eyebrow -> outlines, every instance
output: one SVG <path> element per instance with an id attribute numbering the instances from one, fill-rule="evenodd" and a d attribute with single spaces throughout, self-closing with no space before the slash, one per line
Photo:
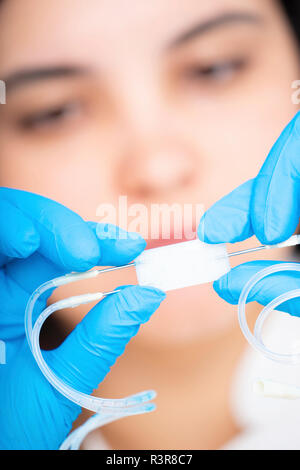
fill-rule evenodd
<path id="1" fill-rule="evenodd" d="M 206 33 L 218 28 L 232 24 L 247 23 L 259 24 L 262 23 L 262 17 L 257 14 L 249 12 L 228 12 L 209 19 L 203 22 L 196 24 L 192 27 L 185 31 L 168 45 L 168 49 L 172 49 L 180 46 L 188 42 L 198 36 Z"/>
<path id="2" fill-rule="evenodd" d="M 48 67 L 43 67 L 21 70 L 14 72 L 3 80 L 6 85 L 6 89 L 7 93 L 19 87 L 39 81 L 60 78 L 74 77 L 86 74 L 88 69 L 77 66 L 50 66 Z M 239 23 L 249 23 L 258 24 L 262 22 L 261 16 L 250 12 L 230 12 L 228 13 L 222 14 L 197 24 L 185 31 L 174 40 L 170 42 L 167 48 L 172 49 L 176 48 L 194 39 L 199 36 L 218 28 L 232 24 Z"/>
<path id="3" fill-rule="evenodd" d="M 76 77 L 87 73 L 87 69 L 81 67 L 73 66 L 51 66 L 47 67 L 43 67 L 21 70 L 15 72 L 4 79 L 6 86 L 7 93 L 18 87 L 30 84 L 33 82 L 58 78 Z"/>

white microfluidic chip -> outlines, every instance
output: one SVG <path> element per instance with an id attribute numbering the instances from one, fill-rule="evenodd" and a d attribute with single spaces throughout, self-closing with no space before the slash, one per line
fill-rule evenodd
<path id="1" fill-rule="evenodd" d="M 167 291 L 214 281 L 230 271 L 230 267 L 227 250 L 225 244 L 207 244 L 198 240 L 194 240 L 146 250 L 135 259 L 136 272 L 139 285 L 156 287 L 164 291 Z"/>

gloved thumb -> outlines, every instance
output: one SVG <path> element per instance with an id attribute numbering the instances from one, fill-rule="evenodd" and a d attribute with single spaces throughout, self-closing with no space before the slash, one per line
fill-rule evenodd
<path id="1" fill-rule="evenodd" d="M 118 293 L 110 295 L 104 299 L 93 308 L 77 326 L 60 347 L 53 351 L 44 352 L 45 359 L 56 375 L 62 379 L 69 385 L 79 391 L 90 394 L 105 377 L 116 360 L 123 352 L 128 342 L 138 331 L 140 325 L 148 321 L 150 317 L 159 306 L 166 294 L 155 288 L 136 286 L 130 286 L 121 289 Z"/>
<path id="2" fill-rule="evenodd" d="M 284 263 L 279 261 L 263 261 L 254 261 L 242 264 L 233 268 L 229 273 L 214 282 L 214 288 L 217 293 L 222 299 L 231 304 L 238 304 L 240 295 L 243 288 L 250 278 L 263 269 L 275 264 Z M 299 272 L 282 271 L 282 272 L 272 274 L 264 278 L 255 285 L 250 292 L 248 297 L 247 302 L 255 301 L 265 306 L 276 297 L 289 291 L 299 288 L 300 276 Z M 289 313 L 294 316 L 300 316 L 300 299 L 296 298 L 283 303 L 278 306 L 278 310 Z"/>

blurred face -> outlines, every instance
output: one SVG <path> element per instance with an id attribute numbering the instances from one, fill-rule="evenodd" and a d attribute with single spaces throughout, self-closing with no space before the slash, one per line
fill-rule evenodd
<path id="1" fill-rule="evenodd" d="M 273 142 L 283 127 L 296 111 L 291 101 L 291 82 L 299 77 L 296 44 L 283 13 L 275 0 L 151 0 L 51 0 L 5 0 L 0 9 L 0 77 L 7 82 L 7 104 L 0 107 L 0 184 L 39 193 L 63 203 L 87 219 L 96 220 L 97 207 L 104 202 L 117 206 L 120 194 L 128 196 L 128 204 L 141 203 L 148 207 L 153 203 L 204 204 L 205 208 L 236 186 L 255 175 Z M 213 294 L 211 287 L 203 286 L 169 293 L 167 300 L 139 337 L 144 342 L 194 341 L 232 325 L 234 308 L 226 305 Z M 121 284 L 132 280 L 122 271 Z"/>

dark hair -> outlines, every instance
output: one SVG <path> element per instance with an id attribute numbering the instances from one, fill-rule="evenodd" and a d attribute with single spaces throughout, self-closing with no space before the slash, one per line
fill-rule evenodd
<path id="1" fill-rule="evenodd" d="M 293 28 L 300 45 L 300 4 L 299 0 L 279 0 L 282 5 L 286 13 Z"/>

